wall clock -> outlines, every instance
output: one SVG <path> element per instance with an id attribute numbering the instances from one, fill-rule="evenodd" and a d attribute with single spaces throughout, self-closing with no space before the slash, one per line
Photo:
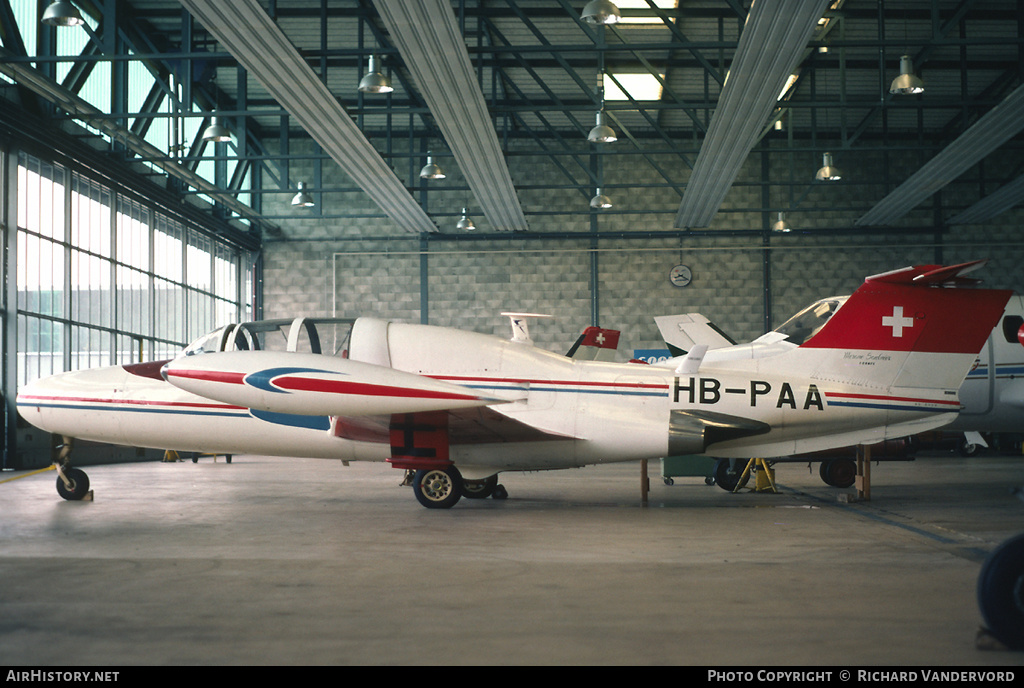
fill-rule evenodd
<path id="1" fill-rule="evenodd" d="M 670 281 L 674 286 L 681 287 L 688 286 L 692 280 L 692 272 L 690 268 L 682 263 L 673 267 L 670 271 L 669 277 Z"/>

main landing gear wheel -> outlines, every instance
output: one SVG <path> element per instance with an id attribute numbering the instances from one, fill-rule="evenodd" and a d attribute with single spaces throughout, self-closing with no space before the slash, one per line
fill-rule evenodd
<path id="1" fill-rule="evenodd" d="M 443 469 L 421 469 L 416 471 L 413 480 L 413 491 L 420 504 L 426 508 L 445 509 L 453 507 L 461 498 L 463 481 L 460 472 L 453 466 Z"/>
<path id="2" fill-rule="evenodd" d="M 734 463 L 732 459 L 720 459 L 716 462 L 715 469 L 714 478 L 717 485 L 728 492 L 732 492 L 738 487 L 744 487 L 739 484 L 747 462 L 744 460 L 738 460 Z"/>
<path id="3" fill-rule="evenodd" d="M 971 441 L 964 437 L 959 440 L 957 449 L 961 456 L 969 458 L 980 454 L 983 449 L 982 445 Z"/>
<path id="4" fill-rule="evenodd" d="M 75 468 L 63 469 L 63 477 L 59 476 L 56 481 L 56 487 L 59 494 L 64 500 L 75 501 L 81 500 L 89 493 L 89 480 L 87 474 L 82 470 Z M 65 485 L 65 478 L 69 482 Z"/>
<path id="5" fill-rule="evenodd" d="M 484 499 L 492 495 L 498 486 L 498 475 L 493 475 L 482 480 L 463 480 L 462 487 L 462 492 L 464 497 L 472 499 Z"/>
<path id="6" fill-rule="evenodd" d="M 819 470 L 819 474 L 822 480 L 829 486 L 840 488 L 846 488 L 850 487 L 855 483 L 857 471 L 856 461 L 848 459 L 834 459 L 830 460 L 822 461 Z"/>
<path id="7" fill-rule="evenodd" d="M 1024 650 L 1024 533 L 1002 543 L 987 558 L 980 572 L 977 591 L 979 606 L 989 632 L 998 640 L 1012 650 Z"/>

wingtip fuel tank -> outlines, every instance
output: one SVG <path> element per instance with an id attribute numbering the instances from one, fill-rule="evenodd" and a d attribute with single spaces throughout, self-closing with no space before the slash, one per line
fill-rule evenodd
<path id="1" fill-rule="evenodd" d="M 266 351 L 233 351 L 178 358 L 166 364 L 161 371 L 165 379 L 174 386 L 197 395 L 229 404 L 270 412 L 314 416 L 355 416 L 418 412 L 483 406 L 503 402 L 497 398 L 480 395 L 469 388 L 424 376 L 347 359 L 312 354 L 282 353 Z"/>

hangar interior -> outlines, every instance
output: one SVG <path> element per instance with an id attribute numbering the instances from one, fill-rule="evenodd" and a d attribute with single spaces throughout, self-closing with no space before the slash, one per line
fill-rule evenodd
<path id="1" fill-rule="evenodd" d="M 0 342 L 6 434 L 2 469 L 29 469 L 50 462 L 52 443 L 17 420 L 17 387 L 49 373 L 167 358 L 218 325 L 270 318 L 373 316 L 508 335 L 507 310 L 553 315 L 530 329 L 538 346 L 564 353 L 588 324 L 621 331 L 619 357 L 664 346 L 652 316 L 699 311 L 738 342 L 753 339 L 820 297 L 851 293 L 868 276 L 909 265 L 989 260 L 978 276 L 992 287 L 1023 291 L 1020 199 L 1024 193 L 1024 6 L 1014 0 L 617 0 L 617 22 L 602 23 L 611 2 L 572 0 L 0 0 L 0 228 L 4 249 Z M 125 492 L 100 511 L 73 513 L 21 480 L 4 510 L 5 616 L 0 657 L 15 663 L 420 663 L 551 663 L 906 662 L 1002 664 L 1020 655 L 976 654 L 970 590 L 983 549 L 1013 533 L 1021 505 L 1013 495 L 992 505 L 993 476 L 1019 486 L 1021 463 L 976 462 L 953 487 L 948 462 L 896 469 L 890 507 L 877 513 L 825 508 L 818 481 L 798 476 L 781 510 L 729 509 L 709 494 L 666 495 L 667 510 L 609 510 L 633 496 L 633 467 L 603 466 L 589 485 L 560 474 L 531 488 L 565 526 L 539 529 L 532 512 L 513 503 L 503 519 L 450 519 L 443 539 L 428 515 L 395 511 L 391 488 L 364 465 L 348 476 L 363 501 L 346 501 L 316 462 L 298 460 L 282 486 L 278 464 L 256 457 L 246 471 L 206 473 L 211 494 L 198 501 L 188 476 L 124 466 Z M 51 582 L 67 578 L 79 587 L 54 600 Z M 154 502 L 145 521 L 127 491 Z M 408 573 L 435 592 L 426 606 Z M 669 279 L 680 264 L 693 276 L 684 284 Z M 331 519 L 309 518 L 313 507 L 327 507 Z M 772 596 L 747 586 L 771 580 Z"/>
<path id="2" fill-rule="evenodd" d="M 1024 92 L 1020 91 L 1022 17 L 1018 2 L 921 0 L 781 2 L 756 13 L 749 2 L 636 0 L 618 3 L 621 22 L 590 23 L 583 2 L 514 0 L 380 2 L 349 0 L 245 2 L 226 9 L 204 0 L 107 0 L 70 3 L 84 23 L 67 27 L 41 21 L 51 2 L 1 1 L 0 116 L 4 161 L 0 201 L 5 235 L 4 386 L 9 427 L 16 384 L 48 372 L 163 355 L 222 323 L 265 317 L 378 315 L 382 317 L 502 333 L 505 309 L 555 315 L 533 334 L 541 346 L 564 351 L 587 324 L 622 330 L 622 352 L 661 346 L 652 315 L 698 311 L 738 341 L 753 339 L 818 297 L 853 291 L 865 276 L 911 264 L 991 259 L 982 277 L 993 287 L 1020 288 L 1019 209 Z M 924 85 L 920 93 L 892 92 L 903 68 Z M 667 277 L 677 263 L 692 268 L 692 283 L 678 288 Z M 359 84 L 377 74 L 392 90 L 380 93 Z M 842 178 L 817 179 L 827 155 Z M 229 130 L 223 141 L 203 137 L 213 123 Z M 591 133 L 599 124 L 612 130 L 614 142 Z M 429 164 L 443 168 L 445 178 L 426 178 Z M 293 204 L 300 187 L 312 204 Z"/>

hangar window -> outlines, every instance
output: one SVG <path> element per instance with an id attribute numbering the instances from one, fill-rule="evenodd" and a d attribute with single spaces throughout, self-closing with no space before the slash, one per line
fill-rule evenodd
<path id="1" fill-rule="evenodd" d="M 17 380 L 21 384 L 55 372 L 175 356 L 189 340 L 216 325 L 252 316 L 251 302 L 243 297 L 239 284 L 252 284 L 252 256 L 244 250 L 187 225 L 142 200 L 129 197 L 106 185 L 66 168 L 20 152 L 17 183 Z"/>

